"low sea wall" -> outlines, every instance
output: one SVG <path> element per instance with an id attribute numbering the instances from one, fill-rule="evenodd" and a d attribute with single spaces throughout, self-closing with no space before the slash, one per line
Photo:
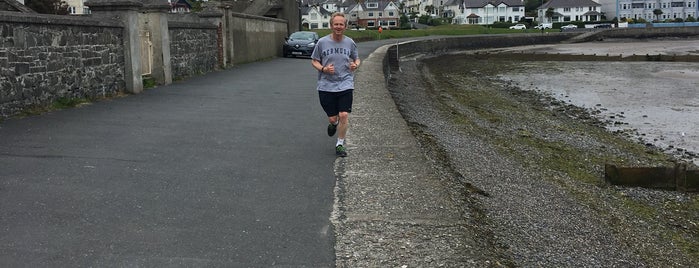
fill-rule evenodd
<path id="1" fill-rule="evenodd" d="M 506 47 L 529 45 L 559 43 L 572 37 L 576 36 L 576 34 L 566 33 L 537 33 L 535 34 L 492 35 L 476 35 L 436 38 L 423 40 L 410 41 L 397 44 L 390 47 L 387 52 L 384 61 L 384 66 L 385 74 L 389 77 L 391 71 L 399 70 L 399 58 L 408 55 L 419 53 L 437 55 L 451 51 Z"/>

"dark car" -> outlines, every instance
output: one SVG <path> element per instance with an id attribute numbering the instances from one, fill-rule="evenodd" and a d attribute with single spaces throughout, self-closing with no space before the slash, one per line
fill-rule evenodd
<path id="1" fill-rule="evenodd" d="M 283 57 L 298 56 L 311 56 L 314 49 L 316 43 L 319 39 L 319 36 L 316 32 L 306 31 L 293 32 L 289 37 L 285 38 L 286 40 L 283 45 Z"/>
<path id="2" fill-rule="evenodd" d="M 601 24 L 594 26 L 594 28 L 612 28 L 612 25 L 610 24 Z"/>

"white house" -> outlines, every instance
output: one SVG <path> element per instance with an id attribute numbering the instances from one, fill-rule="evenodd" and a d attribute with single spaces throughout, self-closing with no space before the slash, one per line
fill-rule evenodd
<path id="1" fill-rule="evenodd" d="M 696 19 L 699 14 L 699 8 L 697 5 L 698 0 L 676 0 L 668 1 L 646 0 L 599 0 L 608 19 L 616 18 L 639 19 L 643 19 L 650 22 L 656 20 L 662 21 L 667 20 L 681 19 L 685 20 L 689 17 Z M 656 16 L 653 11 L 659 8 L 663 14 Z"/>
<path id="2" fill-rule="evenodd" d="M 90 12 L 89 7 L 88 7 L 84 5 L 85 0 L 63 0 L 68 6 L 68 8 L 69 14 L 73 15 L 86 14 L 90 14 Z"/>
<path id="3" fill-rule="evenodd" d="M 391 0 L 366 0 L 362 3 L 357 3 L 349 7 L 345 14 L 350 14 L 350 24 L 358 27 L 367 28 L 377 28 L 380 26 L 384 28 L 395 28 L 399 27 L 400 17 L 400 11 L 396 3 Z"/>
<path id="4" fill-rule="evenodd" d="M 497 22 L 507 22 L 514 23 L 520 21 L 525 15 L 524 0 L 450 0 L 444 6 L 445 14 L 453 15 L 453 23 L 458 24 L 475 24 L 488 25 Z"/>
<path id="5" fill-rule="evenodd" d="M 551 0 L 537 8 L 537 20 L 540 22 L 559 22 L 582 21 L 595 21 L 602 20 L 602 15 L 601 4 L 598 3 L 592 0 Z M 550 8 L 554 11 L 551 17 L 547 17 L 545 12 Z M 610 20 L 613 16 L 611 17 L 606 18 Z"/>
<path id="6" fill-rule="evenodd" d="M 326 29 L 330 28 L 329 22 L 329 18 L 332 13 L 332 11 L 327 10 L 321 6 L 311 6 L 309 7 L 301 7 L 301 24 L 303 28 L 308 29 Z"/>

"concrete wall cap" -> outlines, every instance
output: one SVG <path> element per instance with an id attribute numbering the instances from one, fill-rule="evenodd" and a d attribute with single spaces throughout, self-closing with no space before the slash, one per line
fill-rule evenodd
<path id="1" fill-rule="evenodd" d="M 87 2 L 85 2 L 85 5 L 90 7 L 90 11 L 113 11 L 134 10 L 138 10 L 144 6 L 142 2 L 138 1 L 130 0 L 90 0 Z"/>

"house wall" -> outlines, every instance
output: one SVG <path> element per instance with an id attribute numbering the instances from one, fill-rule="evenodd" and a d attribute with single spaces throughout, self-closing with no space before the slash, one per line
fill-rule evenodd
<path id="1" fill-rule="evenodd" d="M 695 0 L 661 1 L 649 0 L 642 1 L 622 0 L 615 1 L 605 0 L 599 2 L 603 5 L 603 10 L 609 19 L 617 16 L 620 18 L 637 18 L 635 19 L 642 18 L 648 21 L 656 20 L 656 16 L 653 12 L 653 10 L 658 9 L 662 10 L 663 14 L 657 17 L 662 21 L 668 19 L 673 19 L 680 18 L 685 19 L 690 16 L 696 19 L 699 15 L 699 8 L 697 4 L 699 1 Z M 682 7 L 672 7 L 670 3 L 682 3 Z M 634 7 L 641 4 L 641 8 Z"/>

